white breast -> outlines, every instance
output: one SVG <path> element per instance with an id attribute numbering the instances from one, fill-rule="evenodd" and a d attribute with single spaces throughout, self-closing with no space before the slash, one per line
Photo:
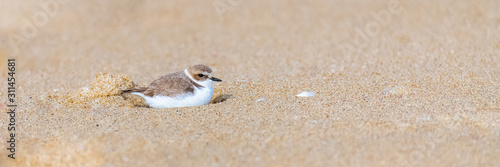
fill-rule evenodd
<path id="1" fill-rule="evenodd" d="M 146 96 L 144 94 L 136 92 L 132 93 L 133 94 L 138 95 L 144 98 L 146 102 L 150 107 L 157 108 L 163 108 L 180 107 L 195 106 L 204 105 L 208 104 L 211 100 L 213 95 L 213 86 L 212 82 L 208 80 L 204 82 L 201 82 L 202 88 L 195 88 L 194 92 L 192 93 L 181 95 L 175 97 L 171 97 L 159 95 L 156 95 L 152 97 Z"/>

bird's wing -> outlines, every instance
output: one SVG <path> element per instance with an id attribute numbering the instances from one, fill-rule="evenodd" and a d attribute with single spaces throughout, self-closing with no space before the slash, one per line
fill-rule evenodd
<path id="1" fill-rule="evenodd" d="M 165 75 L 158 79 L 152 82 L 148 87 L 148 89 L 143 92 L 144 95 L 152 97 L 156 95 L 161 95 L 165 96 L 174 97 L 184 93 L 193 93 L 195 88 L 189 78 L 186 78 L 184 72 L 180 71 L 178 72 Z"/>

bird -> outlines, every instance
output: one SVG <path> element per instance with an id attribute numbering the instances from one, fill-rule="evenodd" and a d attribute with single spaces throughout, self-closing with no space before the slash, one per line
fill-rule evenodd
<path id="1" fill-rule="evenodd" d="M 131 89 L 121 90 L 122 95 L 128 93 L 142 97 L 149 106 L 153 108 L 163 108 L 182 107 L 206 105 L 211 101 L 213 94 L 213 82 L 220 82 L 223 80 L 213 77 L 211 68 L 202 64 L 198 64 L 189 67 L 181 71 L 167 74 L 155 80 L 145 87 L 136 87 Z"/>

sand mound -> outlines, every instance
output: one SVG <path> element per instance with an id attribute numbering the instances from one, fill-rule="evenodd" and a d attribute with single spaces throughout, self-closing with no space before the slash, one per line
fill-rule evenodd
<path id="1" fill-rule="evenodd" d="M 105 104 L 113 104 L 121 106 L 127 106 L 131 107 L 134 105 L 142 105 L 140 100 L 135 99 L 127 101 L 125 101 L 123 97 L 118 95 L 120 95 L 122 90 L 132 88 L 136 85 L 129 76 L 118 74 L 111 74 L 107 73 L 99 72 L 93 80 L 89 85 L 74 91 L 71 91 L 67 93 L 61 93 L 50 95 L 47 97 L 64 105 L 79 107 L 88 107 L 93 106 L 94 108 L 96 104 L 102 105 Z"/>
<path id="2" fill-rule="evenodd" d="M 90 98 L 95 98 L 100 97 L 120 95 L 121 91 L 122 90 L 126 89 L 133 88 L 135 85 L 131 78 L 127 76 L 119 74 L 111 74 L 99 72 L 96 76 L 90 85 L 81 89 L 78 93 L 79 96 Z"/>

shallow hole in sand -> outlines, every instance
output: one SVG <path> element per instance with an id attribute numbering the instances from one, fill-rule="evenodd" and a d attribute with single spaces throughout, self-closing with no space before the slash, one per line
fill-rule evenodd
<path id="1" fill-rule="evenodd" d="M 232 97 L 232 94 L 224 94 L 220 95 L 214 98 L 209 104 L 212 104 L 221 103 Z"/>
<path id="2" fill-rule="evenodd" d="M 136 95 L 126 94 L 122 94 L 121 96 L 123 99 L 124 100 L 128 101 L 134 105 L 136 107 L 144 107 L 149 108 L 149 105 L 147 105 L 142 97 Z M 209 104 L 214 104 L 221 103 L 232 97 L 232 94 L 224 94 L 220 95 L 211 100 Z"/>

